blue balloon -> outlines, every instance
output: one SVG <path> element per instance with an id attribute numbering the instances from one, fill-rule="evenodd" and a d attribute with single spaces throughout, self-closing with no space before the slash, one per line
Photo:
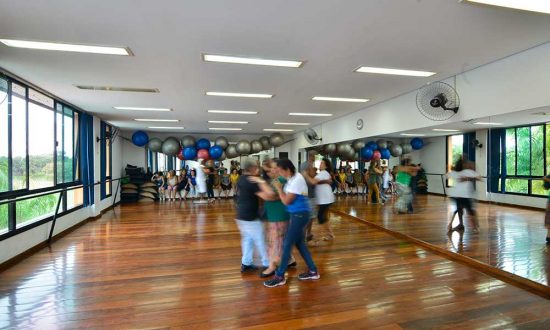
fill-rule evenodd
<path id="1" fill-rule="evenodd" d="M 143 131 L 137 131 L 133 133 L 132 137 L 132 141 L 134 145 L 141 147 L 145 146 L 149 141 L 149 138 L 147 133 Z"/>
<path id="2" fill-rule="evenodd" d="M 364 147 L 360 149 L 361 157 L 364 160 L 368 161 L 372 158 L 373 154 L 374 151 L 367 146 Z"/>
<path id="3" fill-rule="evenodd" d="M 378 149 L 378 144 L 374 141 L 369 141 L 366 146 L 368 148 L 372 150 L 373 151 Z"/>
<path id="4" fill-rule="evenodd" d="M 183 157 L 187 160 L 192 160 L 196 158 L 197 154 L 197 150 L 193 147 L 185 147 L 182 152 Z"/>
<path id="5" fill-rule="evenodd" d="M 202 138 L 203 139 L 199 139 L 196 144 L 197 149 L 209 149 L 210 147 L 210 141 L 206 139 Z"/>
<path id="6" fill-rule="evenodd" d="M 210 146 L 209 153 L 210 157 L 215 160 L 219 159 L 223 154 L 223 148 L 220 146 L 216 145 L 211 147 Z"/>
<path id="7" fill-rule="evenodd" d="M 412 148 L 415 150 L 418 150 L 422 148 L 424 144 L 423 140 L 417 137 L 416 137 L 412 139 L 410 143 Z"/>
<path id="8" fill-rule="evenodd" d="M 381 159 L 390 159 L 391 155 L 390 150 L 386 148 L 382 148 L 379 150 L 381 155 Z"/>

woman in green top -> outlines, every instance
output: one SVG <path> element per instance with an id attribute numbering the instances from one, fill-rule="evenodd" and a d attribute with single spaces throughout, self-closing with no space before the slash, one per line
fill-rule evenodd
<path id="1" fill-rule="evenodd" d="M 267 222 L 267 237 L 269 261 L 269 267 L 260 273 L 260 277 L 268 277 L 272 276 L 279 265 L 282 253 L 283 240 L 288 228 L 289 214 L 286 209 L 286 207 L 279 198 L 278 200 L 264 201 L 264 209 Z M 275 162 L 269 160 L 269 163 L 264 165 L 264 170 L 271 180 L 270 184 L 273 190 L 276 191 L 273 182 L 278 181 L 282 184 L 286 183 L 286 179 L 279 175 Z M 291 267 L 296 265 L 295 258 L 291 255 L 289 266 Z"/>
<path id="2" fill-rule="evenodd" d="M 374 160 L 370 162 L 368 173 L 369 174 L 367 183 L 368 185 L 368 192 L 367 203 L 372 202 L 372 194 L 375 193 L 375 204 L 381 203 L 380 199 L 380 195 L 379 182 L 380 176 L 383 172 L 381 168 L 380 164 L 378 160 L 374 161 Z"/>
<path id="3" fill-rule="evenodd" d="M 404 213 L 408 210 L 412 203 L 412 193 L 410 185 L 412 176 L 416 175 L 419 169 L 417 166 L 410 165 L 410 159 L 403 159 L 401 162 L 401 166 L 397 167 L 396 183 L 397 191 L 399 196 L 397 201 L 396 206 L 398 213 Z"/>

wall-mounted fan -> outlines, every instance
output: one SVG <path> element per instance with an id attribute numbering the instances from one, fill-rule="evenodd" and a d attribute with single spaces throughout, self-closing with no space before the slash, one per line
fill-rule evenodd
<path id="1" fill-rule="evenodd" d="M 434 82 L 418 90 L 416 98 L 417 109 L 427 118 L 436 121 L 441 121 L 449 119 L 458 112 L 460 103 L 459 97 L 455 89 L 449 85 L 443 82 Z"/>
<path id="2" fill-rule="evenodd" d="M 318 144 L 322 139 L 323 138 L 319 137 L 316 131 L 310 128 L 309 128 L 305 131 L 304 132 L 304 136 L 306 140 L 309 144 L 314 145 Z"/>

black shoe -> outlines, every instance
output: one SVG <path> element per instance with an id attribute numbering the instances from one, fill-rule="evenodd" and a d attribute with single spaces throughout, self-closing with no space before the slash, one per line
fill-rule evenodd
<path id="1" fill-rule="evenodd" d="M 241 267 L 241 273 L 252 271 L 257 271 L 258 269 L 258 267 L 252 264 L 253 265 L 246 265 L 242 264 Z"/>
<path id="2" fill-rule="evenodd" d="M 546 244 L 550 245 L 550 237 L 546 237 Z"/>
<path id="3" fill-rule="evenodd" d="M 265 286 L 270 288 L 284 285 L 285 283 L 286 285 L 286 280 L 284 276 L 279 276 L 275 275 L 272 279 L 268 280 L 263 283 L 264 285 Z"/>
<path id="4" fill-rule="evenodd" d="M 261 271 L 259 275 L 261 279 L 262 278 L 265 278 L 273 276 L 275 273 L 275 271 L 273 271 L 269 273 L 264 273 L 262 270 L 262 273 Z"/>
<path id="5" fill-rule="evenodd" d="M 312 240 L 313 240 L 314 235 L 310 234 L 311 235 L 307 235 L 306 240 L 308 242 Z"/>
<path id="6" fill-rule="evenodd" d="M 453 227 L 453 230 L 458 231 L 464 231 L 465 229 L 465 227 L 461 224 L 457 225 L 454 229 Z"/>
<path id="7" fill-rule="evenodd" d="M 288 268 L 296 267 L 297 266 L 297 262 L 295 261 L 287 265 Z M 547 241 L 548 243 L 548 238 Z"/>

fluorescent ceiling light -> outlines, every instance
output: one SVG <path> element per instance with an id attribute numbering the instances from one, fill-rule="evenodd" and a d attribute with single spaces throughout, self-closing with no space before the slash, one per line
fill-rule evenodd
<path id="1" fill-rule="evenodd" d="M 460 130 L 454 129 L 439 129 L 435 128 L 437 129 L 433 129 L 433 131 L 448 132 L 457 132 Z"/>
<path id="2" fill-rule="evenodd" d="M 546 0 L 467 0 L 470 2 L 485 4 L 489 5 L 505 7 L 515 9 L 537 12 L 545 13 L 550 15 L 550 2 Z"/>
<path id="3" fill-rule="evenodd" d="M 263 129 L 263 131 L 267 131 L 282 132 L 292 132 L 295 130 L 291 129 L 281 129 L 277 128 L 275 129 Z"/>
<path id="4" fill-rule="evenodd" d="M 213 113 L 230 114 L 258 114 L 258 112 L 256 111 L 245 111 L 227 110 L 208 110 L 209 113 Z"/>
<path id="5" fill-rule="evenodd" d="M 490 125 L 497 126 L 502 125 L 502 123 L 498 123 L 486 122 L 476 122 L 473 124 L 478 125 Z"/>
<path id="6" fill-rule="evenodd" d="M 179 120 L 175 119 L 134 119 L 135 121 L 150 122 L 179 122 Z"/>
<path id="7" fill-rule="evenodd" d="M 332 116 L 332 114 L 324 113 L 289 113 L 290 116 L 316 116 L 325 117 Z"/>
<path id="8" fill-rule="evenodd" d="M 298 68 L 302 66 L 304 62 L 303 61 L 281 60 L 277 60 L 256 58 L 252 58 L 231 56 L 207 54 L 202 55 L 204 61 L 243 64 L 259 65 L 268 66 L 287 67 Z"/>
<path id="9" fill-rule="evenodd" d="M 232 131 L 240 131 L 243 129 L 241 128 L 209 128 L 209 130 L 215 130 Z"/>
<path id="10" fill-rule="evenodd" d="M 369 101 L 369 99 L 351 98 L 328 97 L 327 97 L 317 96 L 316 96 L 312 98 L 312 100 L 319 101 L 324 101 L 343 102 L 363 103 Z"/>
<path id="11" fill-rule="evenodd" d="M 113 108 L 119 110 L 123 110 L 142 111 L 172 111 L 172 109 L 168 108 L 161 108 L 143 107 L 124 107 L 118 106 Z"/>
<path id="12" fill-rule="evenodd" d="M 206 95 L 211 96 L 219 96 L 234 97 L 255 98 L 271 98 L 274 96 L 271 94 L 263 94 L 243 93 L 222 92 L 206 92 Z"/>
<path id="13" fill-rule="evenodd" d="M 250 122 L 246 121 L 223 121 L 213 120 L 209 120 L 208 123 L 226 124 L 247 124 Z"/>
<path id="14" fill-rule="evenodd" d="M 124 87 L 102 86 L 93 86 L 75 85 L 77 88 L 85 90 L 98 91 L 119 92 L 133 92 L 154 93 L 159 93 L 160 91 L 156 88 L 142 88 Z"/>
<path id="15" fill-rule="evenodd" d="M 175 129 L 180 130 L 185 128 L 181 126 L 179 127 L 167 127 L 158 126 L 154 127 L 147 127 L 150 129 Z"/>
<path id="16" fill-rule="evenodd" d="M 22 40 L 0 39 L 1 42 L 10 47 L 32 49 L 46 50 L 63 51 L 71 52 L 92 53 L 96 54 L 119 55 L 130 56 L 132 54 L 128 48 L 120 47 L 96 46 L 61 43 L 30 41 Z"/>
<path id="17" fill-rule="evenodd" d="M 404 136 L 425 136 L 425 134 L 421 134 L 407 133 L 402 133 L 399 135 Z"/>
<path id="18" fill-rule="evenodd" d="M 427 77 L 431 76 L 437 73 L 434 72 L 420 71 L 411 70 L 395 69 L 389 68 L 385 68 L 367 67 L 363 66 L 355 70 L 355 72 L 368 73 L 382 74 L 395 75 L 412 76 Z"/>
<path id="19" fill-rule="evenodd" d="M 285 125 L 302 126 L 307 126 L 311 124 L 309 123 L 293 123 L 277 122 L 272 123 L 275 125 Z"/>

